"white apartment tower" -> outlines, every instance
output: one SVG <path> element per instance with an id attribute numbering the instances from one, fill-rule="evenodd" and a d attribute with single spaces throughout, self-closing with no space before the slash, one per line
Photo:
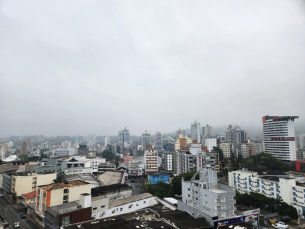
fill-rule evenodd
<path id="1" fill-rule="evenodd" d="M 146 175 L 148 173 L 157 173 L 158 171 L 158 152 L 155 150 L 151 148 L 149 148 L 144 151 L 144 155 L 145 171 Z"/>
<path id="2" fill-rule="evenodd" d="M 106 137 L 105 138 L 105 148 L 109 143 L 110 145 L 110 137 L 108 136 Z"/>
<path id="3" fill-rule="evenodd" d="M 298 116 L 264 116 L 262 119 L 263 125 L 263 129 L 265 148 L 265 152 L 281 160 L 296 161 L 296 145 L 295 136 L 294 123 L 294 119 L 299 118 Z"/>

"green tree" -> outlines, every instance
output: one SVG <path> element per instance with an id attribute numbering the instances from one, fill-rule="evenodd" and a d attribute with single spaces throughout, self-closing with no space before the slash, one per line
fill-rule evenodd
<path id="1" fill-rule="evenodd" d="M 115 158 L 115 162 L 117 168 L 121 160 L 121 156 L 120 155 L 116 155 Z"/>
<path id="2" fill-rule="evenodd" d="M 102 157 L 106 159 L 107 161 L 111 161 L 115 159 L 115 155 L 111 152 L 113 151 L 108 150 L 104 150 L 102 153 Z"/>
<path id="3" fill-rule="evenodd" d="M 160 181 L 155 184 L 151 184 L 145 183 L 142 184 L 142 189 L 146 192 L 150 193 L 155 196 L 162 198 L 167 197 L 171 197 L 173 196 L 173 192 L 170 184 L 165 183 L 161 181 Z"/>
<path id="4" fill-rule="evenodd" d="M 197 171 L 195 170 L 192 171 L 186 172 L 187 173 L 182 173 L 175 177 L 172 181 L 172 187 L 173 193 L 177 195 L 181 195 L 182 193 L 181 180 L 183 176 L 185 181 L 190 181 L 194 174 L 196 174 Z M 197 175 L 196 179 L 199 179 L 199 175 Z"/>
<path id="5" fill-rule="evenodd" d="M 219 161 L 223 161 L 224 159 L 224 157 L 222 149 L 218 147 L 214 147 L 213 150 L 214 151 L 219 154 Z"/>
<path id="6" fill-rule="evenodd" d="M 137 152 L 137 156 L 143 156 L 144 155 L 144 151 L 138 150 Z"/>
<path id="7" fill-rule="evenodd" d="M 26 154 L 19 154 L 18 157 L 19 160 L 24 161 L 29 161 L 28 155 Z"/>
<path id="8" fill-rule="evenodd" d="M 16 203 L 17 197 L 17 195 L 14 191 L 12 194 L 12 199 L 14 203 Z"/>

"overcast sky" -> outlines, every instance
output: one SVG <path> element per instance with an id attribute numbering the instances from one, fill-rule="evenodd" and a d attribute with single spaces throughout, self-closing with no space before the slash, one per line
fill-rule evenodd
<path id="1" fill-rule="evenodd" d="M 255 0 L 163 1 L 118 1 L 82 0 L 59 1 L 1 0 L 0 6 L 0 136 L 41 134 L 48 135 L 72 135 L 92 133 L 99 135 L 114 135 L 126 126 L 132 135 L 139 135 L 146 130 L 151 133 L 158 131 L 165 133 L 172 132 L 180 128 L 190 128 L 191 123 L 196 119 L 203 125 L 208 124 L 215 126 L 234 124 L 244 128 L 253 126 L 262 130 L 261 118 L 265 115 L 299 115 L 294 125 L 305 128 L 305 2 L 301 0 Z"/>

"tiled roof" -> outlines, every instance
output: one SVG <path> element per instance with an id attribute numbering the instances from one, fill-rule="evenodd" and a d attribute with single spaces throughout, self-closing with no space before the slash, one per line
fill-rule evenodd
<path id="1" fill-rule="evenodd" d="M 78 186 L 85 185 L 89 184 L 89 183 L 81 181 L 72 181 L 68 182 L 55 183 L 48 185 L 41 186 L 37 187 L 40 188 L 46 191 L 54 190 L 58 189 L 62 189 L 62 188 Z"/>
<path id="2" fill-rule="evenodd" d="M 33 192 L 30 192 L 22 195 L 24 196 L 28 199 L 31 199 L 36 198 L 36 191 L 31 191 Z"/>

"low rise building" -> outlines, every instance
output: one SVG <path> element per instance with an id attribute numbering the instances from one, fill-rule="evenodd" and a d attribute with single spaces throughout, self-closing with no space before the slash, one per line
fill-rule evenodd
<path id="1" fill-rule="evenodd" d="M 101 174 L 107 171 L 116 171 L 116 165 L 113 163 L 102 163 L 98 165 L 98 174 Z"/>
<path id="2" fill-rule="evenodd" d="M 72 168 L 66 168 L 62 170 L 63 174 L 66 175 L 76 175 L 91 174 L 93 173 L 93 169 L 90 167 L 76 167 Z"/>
<path id="3" fill-rule="evenodd" d="M 184 145 L 192 143 L 192 141 L 189 137 L 185 136 L 187 135 L 179 134 L 179 137 L 176 141 L 174 147 L 175 151 L 182 149 L 182 148 Z"/>
<path id="4" fill-rule="evenodd" d="M 71 202 L 58 205 L 54 206 L 51 207 L 47 206 L 45 214 L 45 220 L 44 218 L 45 228 L 48 229 L 61 228 L 62 226 L 69 225 L 75 223 L 91 220 L 92 213 L 91 202 L 90 194 L 84 193 L 85 194 L 81 194 L 78 202 Z"/>
<path id="5" fill-rule="evenodd" d="M 123 184 L 125 183 L 125 179 L 124 172 L 122 171 L 106 171 L 98 176 L 98 180 L 100 181 L 101 186 L 105 186 L 115 184 Z"/>
<path id="6" fill-rule="evenodd" d="M 57 149 L 53 150 L 52 155 L 50 156 L 54 157 L 58 157 L 71 156 L 75 155 L 75 149 L 73 148 L 59 148 L 61 149 Z"/>
<path id="7" fill-rule="evenodd" d="M 155 174 L 153 175 L 148 175 L 148 181 L 152 184 L 157 184 L 157 182 L 169 183 L 169 175 L 167 174 Z"/>
<path id="8" fill-rule="evenodd" d="M 28 193 L 36 190 L 36 186 L 37 187 L 41 185 L 46 185 L 54 183 L 54 181 L 57 177 L 56 173 L 41 174 L 26 172 L 22 173 L 13 174 L 11 180 L 11 192 L 16 194 L 17 197 L 21 197 L 22 194 Z"/>
<path id="9" fill-rule="evenodd" d="M 91 174 L 77 174 L 73 175 L 64 175 L 64 180 L 68 182 L 73 181 L 83 181 L 91 184 L 91 188 L 100 187 L 100 184 L 98 180 Z"/>
<path id="10" fill-rule="evenodd" d="M 129 176 L 142 176 L 143 171 L 142 168 L 142 162 L 139 160 L 133 159 L 135 160 L 130 161 L 129 163 L 128 172 Z"/>
<path id="11" fill-rule="evenodd" d="M 45 215 L 46 207 L 48 206 L 50 207 L 70 202 L 79 200 L 80 194 L 85 193 L 91 193 L 91 184 L 86 182 L 80 181 L 73 181 L 69 182 L 56 183 L 47 185 L 39 186 L 37 187 L 36 210 L 35 212 L 41 219 L 43 221 Z"/>
<path id="12" fill-rule="evenodd" d="M 124 162 L 128 163 L 136 158 L 133 156 L 126 156 L 122 157 L 122 160 L 121 160 L 123 164 Z"/>
<path id="13" fill-rule="evenodd" d="M 109 185 L 100 187 L 93 188 L 91 189 L 91 193 L 92 197 L 103 196 L 108 198 L 109 200 L 110 201 L 127 198 L 132 196 L 132 189 L 129 185 L 125 184 L 111 184 L 113 185 Z"/>
<path id="14" fill-rule="evenodd" d="M 59 176 L 63 170 L 63 169 L 67 168 L 67 161 L 59 159 L 47 159 L 47 161 L 41 165 L 37 165 L 37 167 L 35 167 L 34 171 L 39 174 L 50 172 L 57 173 Z"/>
<path id="15" fill-rule="evenodd" d="M 229 172 L 229 185 L 236 190 L 242 193 L 246 193 L 255 192 L 260 193 L 268 197 L 273 198 L 282 197 L 283 201 L 295 207 L 298 212 L 302 214 L 305 209 L 305 204 L 304 200 L 305 192 L 305 185 L 304 178 L 291 178 L 290 175 L 279 173 L 260 173 L 251 171 L 243 170 L 236 170 L 238 171 Z"/>
<path id="16" fill-rule="evenodd" d="M 67 167 L 70 168 L 81 167 L 92 168 L 93 174 L 97 174 L 98 172 L 98 168 L 101 163 L 105 163 L 105 159 L 103 158 L 96 158 L 88 159 L 84 156 L 73 156 L 75 157 L 70 157 L 68 161 L 67 162 Z"/>
<path id="17" fill-rule="evenodd" d="M 96 219 L 102 218 L 113 217 L 114 216 L 126 214 L 131 212 L 150 207 L 158 203 L 155 197 L 149 193 L 143 193 L 137 195 L 125 198 L 114 200 L 109 202 L 109 208 L 101 211 L 102 212 L 96 213 L 97 217 Z"/>
<path id="18" fill-rule="evenodd" d="M 32 191 L 32 192 L 24 194 L 22 194 L 22 200 L 21 202 L 24 207 L 26 207 L 30 205 L 35 204 L 36 196 L 37 191 L 36 193 L 36 191 Z"/>

